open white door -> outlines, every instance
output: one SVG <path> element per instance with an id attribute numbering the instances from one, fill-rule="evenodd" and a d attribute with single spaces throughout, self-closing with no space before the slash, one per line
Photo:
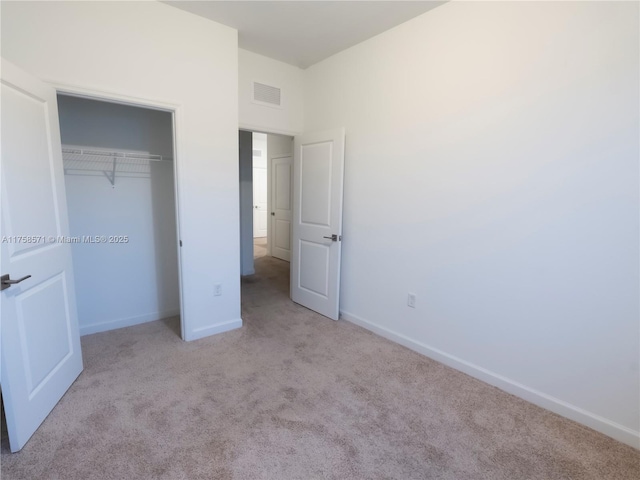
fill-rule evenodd
<path id="1" fill-rule="evenodd" d="M 253 166 L 253 195 L 254 209 L 253 213 L 254 217 L 254 230 L 253 234 L 254 238 L 267 237 L 267 223 L 268 219 L 267 210 L 267 168 Z"/>
<path id="2" fill-rule="evenodd" d="M 2 211 L 0 257 L 0 267 L 3 277 L 0 298 L 1 330 L 1 385 L 11 450 L 15 452 L 21 449 L 83 369 L 75 297 L 70 245 L 60 238 L 69 236 L 56 96 L 56 91 L 2 59 L 1 82 L 1 161 Z M 13 281 L 28 277 L 19 283 L 9 284 L 5 275 Z"/>
<path id="3" fill-rule="evenodd" d="M 294 146 L 293 219 L 291 274 L 291 297 L 293 301 L 335 320 L 339 319 L 339 302 L 341 247 L 345 129 L 330 131 L 303 135 L 295 137 Z"/>
<path id="4" fill-rule="evenodd" d="M 292 155 L 271 158 L 271 203 L 272 207 L 271 216 L 271 241 L 272 245 L 271 252 L 272 256 L 289 262 L 291 258 L 291 240 L 292 202 L 291 189 Z"/>

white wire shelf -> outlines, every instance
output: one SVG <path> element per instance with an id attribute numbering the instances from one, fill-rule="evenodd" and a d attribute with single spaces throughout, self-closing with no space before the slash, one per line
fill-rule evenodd
<path id="1" fill-rule="evenodd" d="M 104 176 L 110 181 L 111 185 L 115 186 L 116 177 L 127 177 L 148 178 L 151 174 L 151 162 L 168 162 L 173 161 L 171 157 L 136 152 L 114 151 L 68 147 L 62 147 L 64 171 L 66 175 Z"/>

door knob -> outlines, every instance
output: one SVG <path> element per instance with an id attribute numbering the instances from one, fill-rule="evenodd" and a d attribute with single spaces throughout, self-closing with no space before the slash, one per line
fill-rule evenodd
<path id="1" fill-rule="evenodd" d="M 2 275 L 0 278 L 0 291 L 10 287 L 11 285 L 20 283 L 21 282 L 29 278 L 31 278 L 31 274 L 23 277 L 19 279 L 13 280 L 10 279 L 10 275 L 6 274 L 7 275 Z"/>
<path id="2" fill-rule="evenodd" d="M 332 240 L 333 242 L 337 242 L 338 240 L 338 236 L 337 234 L 333 234 L 330 236 L 323 236 L 323 238 Z"/>

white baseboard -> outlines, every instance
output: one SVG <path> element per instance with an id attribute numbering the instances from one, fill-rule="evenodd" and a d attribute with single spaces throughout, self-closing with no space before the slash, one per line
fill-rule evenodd
<path id="1" fill-rule="evenodd" d="M 348 312 L 340 311 L 341 318 L 364 328 L 435 360 L 530 402 L 543 408 L 570 419 L 640 450 L 640 432 L 636 431 L 578 407 L 517 382 L 479 366 L 417 341 L 366 320 Z"/>
<path id="2" fill-rule="evenodd" d="M 191 332 L 186 332 L 186 341 L 191 341 L 199 339 L 216 334 L 225 332 L 239 328 L 241 328 L 243 324 L 241 318 L 209 326 L 203 327 L 196 329 Z"/>
<path id="3" fill-rule="evenodd" d="M 179 315 L 181 311 L 178 309 L 161 312 L 155 312 L 148 314 L 141 315 L 99 323 L 95 323 L 87 325 L 83 325 L 79 328 L 81 336 L 121 328 L 127 327 L 144 323 L 154 321 Z"/>

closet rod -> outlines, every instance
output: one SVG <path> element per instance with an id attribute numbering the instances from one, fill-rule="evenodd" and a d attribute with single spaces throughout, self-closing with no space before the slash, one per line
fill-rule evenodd
<path id="1" fill-rule="evenodd" d="M 169 157 L 161 155 L 137 153 L 133 152 L 111 151 L 105 151 L 76 148 L 62 148 L 62 153 L 67 154 L 84 155 L 114 158 L 124 158 L 154 161 L 171 161 L 173 157 Z"/>

